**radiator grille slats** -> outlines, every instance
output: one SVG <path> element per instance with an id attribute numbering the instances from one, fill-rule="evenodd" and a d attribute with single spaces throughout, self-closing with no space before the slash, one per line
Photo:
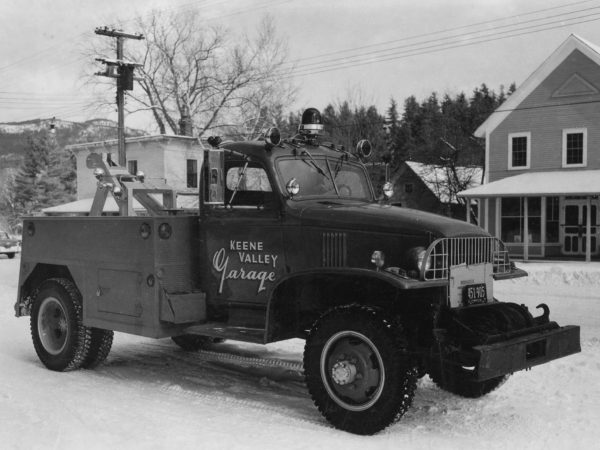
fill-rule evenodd
<path id="1" fill-rule="evenodd" d="M 322 240 L 322 267 L 343 267 L 347 265 L 347 237 L 346 233 L 332 232 L 323 233 Z"/>
<path id="2" fill-rule="evenodd" d="M 499 239 L 491 237 L 468 237 L 464 238 L 445 238 L 436 240 L 428 249 L 425 256 L 425 263 L 424 278 L 429 280 L 444 279 L 448 279 L 450 268 L 462 265 L 469 265 L 492 264 L 494 273 L 505 273 L 510 272 L 511 268 L 508 252 L 505 249 L 503 244 Z"/>

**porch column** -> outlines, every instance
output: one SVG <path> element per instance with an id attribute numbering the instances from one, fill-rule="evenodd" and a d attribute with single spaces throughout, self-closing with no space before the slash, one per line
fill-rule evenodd
<path id="1" fill-rule="evenodd" d="M 466 221 L 467 223 L 471 223 L 471 199 L 470 197 L 466 197 Z"/>
<path id="2" fill-rule="evenodd" d="M 499 240 L 501 237 L 501 212 L 502 198 L 500 197 L 496 197 L 495 200 L 495 235 Z"/>
<path id="3" fill-rule="evenodd" d="M 489 232 L 489 226 L 488 222 L 489 218 L 489 198 L 486 197 L 483 201 L 484 205 L 483 209 L 484 211 L 483 221 L 482 228 Z"/>
<path id="4" fill-rule="evenodd" d="M 547 213 L 546 209 L 547 205 L 547 197 L 542 196 L 540 199 L 541 203 L 541 229 L 540 227 L 541 235 L 541 257 L 545 257 L 546 245 L 546 227 Z"/>
<path id="5" fill-rule="evenodd" d="M 586 262 L 591 262 L 591 205 L 592 207 L 591 200 L 591 196 L 587 197 L 586 220 Z"/>
<path id="6" fill-rule="evenodd" d="M 528 197 L 524 197 L 524 220 L 523 253 L 524 260 L 527 261 L 529 257 L 529 243 L 528 212 Z"/>

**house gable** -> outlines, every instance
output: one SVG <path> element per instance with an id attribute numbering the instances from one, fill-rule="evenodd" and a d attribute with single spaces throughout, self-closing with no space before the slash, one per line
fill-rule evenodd
<path id="1" fill-rule="evenodd" d="M 578 73 L 575 73 L 561 86 L 553 93 L 552 98 L 559 98 L 564 97 L 592 95 L 598 94 L 598 89 L 593 85 L 580 76 Z"/>
<path id="2" fill-rule="evenodd" d="M 595 61 L 576 49 L 571 52 L 545 79 L 541 80 L 539 85 L 514 109 L 521 110 L 531 108 L 542 108 L 554 106 L 570 105 L 600 100 L 600 61 Z M 585 99 L 580 96 L 585 95 Z"/>
<path id="3" fill-rule="evenodd" d="M 478 137 L 484 137 L 495 129 L 506 117 L 509 113 L 520 105 L 531 93 L 557 66 L 563 62 L 567 55 L 571 54 L 573 50 L 577 49 L 593 61 L 600 65 L 600 48 L 590 43 L 577 35 L 571 34 L 561 45 L 561 46 L 550 55 L 519 87 L 489 118 L 480 125 L 473 134 Z"/>
<path id="4" fill-rule="evenodd" d="M 546 171 L 576 169 L 576 164 L 568 168 L 564 163 L 564 132 L 570 130 L 579 130 L 584 136 L 589 153 L 584 164 L 577 164 L 577 168 L 600 169 L 600 150 L 596 150 L 600 141 L 600 112 L 598 106 L 600 102 L 600 54 L 589 44 L 580 42 L 579 38 L 572 36 L 566 41 L 571 44 L 568 52 L 564 50 L 564 43 L 560 52 L 561 60 L 554 59 L 550 69 L 546 67 L 535 72 L 537 85 L 525 86 L 523 91 L 518 90 L 502 105 L 495 111 L 496 119 L 501 115 L 502 120 L 496 123 L 490 119 L 485 123 L 486 147 L 487 183 L 515 174 L 515 167 L 510 167 L 510 141 L 506 137 L 515 134 L 529 135 L 530 158 L 521 170 L 534 171 Z M 540 71 L 545 77 L 540 78 Z"/>

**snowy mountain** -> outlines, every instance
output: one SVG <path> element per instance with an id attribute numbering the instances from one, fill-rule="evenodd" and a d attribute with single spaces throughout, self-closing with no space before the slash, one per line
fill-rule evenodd
<path id="1" fill-rule="evenodd" d="M 117 123 L 111 120 L 103 119 L 94 119 L 83 122 L 73 122 L 56 119 L 35 119 L 21 122 L 0 123 L 0 169 L 5 168 L 17 167 L 21 160 L 21 156 L 24 152 L 27 145 L 27 137 L 49 132 L 53 128 L 58 144 L 63 145 L 112 139 L 117 138 Z M 126 128 L 126 136 L 140 136 L 146 133 L 142 131 L 130 128 Z"/>

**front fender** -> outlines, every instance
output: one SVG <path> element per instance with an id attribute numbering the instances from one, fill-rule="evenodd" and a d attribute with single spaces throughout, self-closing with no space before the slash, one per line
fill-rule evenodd
<path id="1" fill-rule="evenodd" d="M 275 287 L 273 293 L 277 292 L 279 287 L 292 279 L 306 277 L 312 275 L 318 276 L 321 275 L 333 275 L 376 279 L 388 283 L 395 288 L 403 290 L 423 289 L 446 286 L 448 285 L 448 280 L 426 280 L 424 281 L 416 279 L 408 278 L 385 271 L 378 271 L 362 268 L 333 267 L 329 268 L 325 268 L 311 269 L 295 272 L 282 278 Z"/>
<path id="2" fill-rule="evenodd" d="M 447 280 L 436 280 L 422 281 L 403 277 L 389 272 L 356 268 L 332 267 L 299 271 L 286 276 L 280 280 L 273 290 L 267 306 L 267 325 L 266 342 L 294 337 L 300 337 L 322 313 L 333 307 L 353 303 L 363 303 L 394 310 L 402 307 L 397 301 L 402 292 L 406 292 L 405 299 L 421 297 L 417 295 L 409 295 L 409 292 L 423 289 L 444 287 L 448 284 Z"/>

